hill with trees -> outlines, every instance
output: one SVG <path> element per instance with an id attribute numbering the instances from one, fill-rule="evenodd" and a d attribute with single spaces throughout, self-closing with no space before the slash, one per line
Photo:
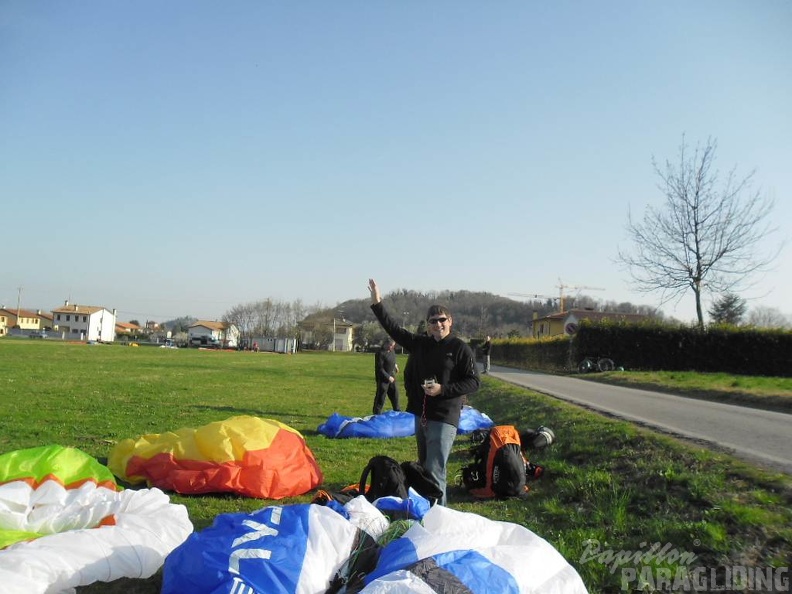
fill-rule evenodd
<path id="1" fill-rule="evenodd" d="M 528 336 L 531 322 L 534 316 L 543 317 L 557 311 L 557 302 L 553 299 L 520 301 L 485 292 L 475 292 L 463 290 L 423 293 L 406 289 L 398 289 L 383 296 L 383 301 L 388 312 L 406 327 L 419 331 L 425 327 L 425 315 L 430 305 L 438 303 L 447 307 L 453 314 L 454 332 L 467 339 L 483 338 L 486 334 L 498 338 Z M 384 334 L 371 311 L 369 299 L 357 299 L 343 302 L 332 308 L 321 309 L 306 317 L 310 321 L 341 319 L 360 326 L 358 333 L 359 344 L 375 344 L 384 339 Z M 567 299 L 567 307 L 590 308 L 596 311 L 648 314 L 657 317 L 662 317 L 662 313 L 646 306 L 637 306 L 630 303 L 601 302 L 585 296 Z"/>
<path id="2" fill-rule="evenodd" d="M 431 304 L 442 304 L 449 308 L 453 315 L 455 333 L 468 340 L 482 338 L 488 335 L 498 338 L 529 336 L 531 322 L 534 316 L 543 317 L 557 311 L 557 299 L 538 299 L 522 301 L 489 293 L 463 290 L 450 290 L 424 293 L 406 289 L 397 289 L 382 297 L 388 312 L 410 330 L 421 332 L 425 327 L 425 314 Z M 298 300 L 290 303 L 269 299 L 237 305 L 229 309 L 223 316 L 223 321 L 235 324 L 244 336 L 266 336 L 285 338 L 299 336 L 301 324 L 312 323 L 331 328 L 333 320 L 350 322 L 355 325 L 355 344 L 362 347 L 381 343 L 385 335 L 371 311 L 369 299 L 347 300 L 333 307 L 307 306 Z M 636 306 L 630 303 L 601 302 L 586 296 L 566 297 L 565 304 L 567 308 L 589 308 L 596 311 L 646 314 L 662 318 L 662 313 L 646 306 Z M 196 320 L 192 317 L 185 316 L 161 324 L 175 334 L 186 334 L 188 325 Z M 327 336 L 322 335 L 320 342 L 331 341 L 330 330 Z"/>

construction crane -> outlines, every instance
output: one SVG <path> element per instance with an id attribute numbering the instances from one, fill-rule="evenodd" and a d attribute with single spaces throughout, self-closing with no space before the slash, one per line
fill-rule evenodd
<path id="1" fill-rule="evenodd" d="M 558 298 L 557 296 L 553 296 L 538 294 L 511 293 L 507 295 L 535 299 L 544 299 L 557 300 Z"/>
<path id="2" fill-rule="evenodd" d="M 579 290 L 605 290 L 604 288 L 585 286 L 575 286 L 564 284 L 559 277 L 559 283 L 557 286 L 559 289 L 559 296 L 552 296 L 540 294 L 508 293 L 509 295 L 537 299 L 547 299 L 558 300 L 559 306 L 559 312 L 563 313 L 565 310 L 565 305 L 568 295 L 565 294 L 565 289 L 581 291 Z"/>
<path id="3" fill-rule="evenodd" d="M 560 312 L 565 312 L 565 301 L 566 297 L 564 293 L 564 289 L 569 289 L 578 291 L 583 290 L 605 290 L 604 288 L 585 286 L 578 286 L 566 285 L 559 277 L 559 285 L 557 285 L 559 289 L 559 304 Z"/>
<path id="4" fill-rule="evenodd" d="M 543 299 L 550 300 L 554 302 L 560 298 L 558 296 L 554 296 L 539 294 L 510 293 L 509 294 L 510 296 L 514 296 L 532 299 Z"/>

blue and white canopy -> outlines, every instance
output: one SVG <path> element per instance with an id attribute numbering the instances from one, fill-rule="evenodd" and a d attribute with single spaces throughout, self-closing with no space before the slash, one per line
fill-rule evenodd
<path id="1" fill-rule="evenodd" d="M 325 594 L 338 575 L 347 576 L 364 572 L 361 594 L 432 594 L 437 592 L 467 594 L 586 594 L 586 589 L 576 571 L 552 545 L 526 528 L 512 523 L 492 521 L 476 514 L 460 512 L 436 505 L 400 537 L 381 547 L 374 540 L 387 541 L 388 520 L 361 495 L 340 508 L 311 504 L 269 507 L 250 514 L 227 514 L 218 517 L 210 528 L 192 535 L 165 560 L 162 594 L 263 594 L 273 592 L 285 594 Z M 359 562 L 365 556 L 372 558 L 370 562 Z"/>
<path id="2" fill-rule="evenodd" d="M 372 533 L 372 538 L 380 535 L 388 526 L 387 520 L 363 497 L 357 497 L 349 512 L 342 515 L 330 507 L 313 504 L 301 504 L 268 507 L 252 513 L 223 514 L 217 517 L 211 527 L 192 535 L 166 558 L 161 594 L 261 594 L 275 592 L 284 594 L 323 593 L 327 591 L 333 578 L 356 552 L 362 540 L 362 532 L 358 525 L 365 525 Z"/>
<path id="3" fill-rule="evenodd" d="M 412 436 L 415 432 L 415 418 L 413 414 L 407 412 L 387 411 L 381 414 L 362 417 L 354 417 L 333 413 L 327 420 L 317 428 L 318 432 L 328 437 L 335 438 L 391 438 Z"/>
<path id="4" fill-rule="evenodd" d="M 334 413 L 322 424 L 316 430 L 323 435 L 333 438 L 388 438 L 412 436 L 415 432 L 415 415 L 406 412 L 387 411 L 381 414 L 362 417 L 353 417 Z M 465 404 L 462 409 L 458 430 L 458 434 L 466 434 L 478 429 L 487 429 L 493 426 L 494 422 L 485 414 Z"/>
<path id="5" fill-rule="evenodd" d="M 552 545 L 525 527 L 512 523 L 493 521 L 475 514 L 462 512 L 435 505 L 423 518 L 422 524 L 415 524 L 400 538 L 387 545 L 382 551 L 376 569 L 366 577 L 366 586 L 360 594 L 432 594 L 437 592 L 467 594 L 482 594 L 496 592 L 500 594 L 586 594 L 586 588 L 577 572 Z"/>

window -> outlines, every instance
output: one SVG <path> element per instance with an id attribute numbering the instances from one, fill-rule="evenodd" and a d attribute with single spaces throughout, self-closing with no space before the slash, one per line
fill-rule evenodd
<path id="1" fill-rule="evenodd" d="M 83 322 L 87 322 L 87 316 L 83 316 Z"/>
<path id="2" fill-rule="evenodd" d="M 70 321 L 70 315 L 66 315 L 66 320 L 67 322 Z"/>

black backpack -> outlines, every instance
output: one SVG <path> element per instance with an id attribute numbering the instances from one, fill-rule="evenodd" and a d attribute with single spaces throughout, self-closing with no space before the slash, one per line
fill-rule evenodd
<path id="1" fill-rule="evenodd" d="M 407 479 L 403 467 L 395 460 L 383 454 L 372 457 L 362 472 L 359 485 L 359 492 L 364 494 L 367 500 L 372 502 L 381 497 L 394 496 L 406 499 L 408 495 Z M 371 482 L 370 487 L 366 487 L 370 477 Z"/>
<path id="2" fill-rule="evenodd" d="M 415 461 L 401 462 L 401 467 L 405 474 L 407 486 L 412 488 L 419 494 L 428 500 L 432 506 L 441 498 L 443 494 L 438 485 L 419 462 Z"/>

